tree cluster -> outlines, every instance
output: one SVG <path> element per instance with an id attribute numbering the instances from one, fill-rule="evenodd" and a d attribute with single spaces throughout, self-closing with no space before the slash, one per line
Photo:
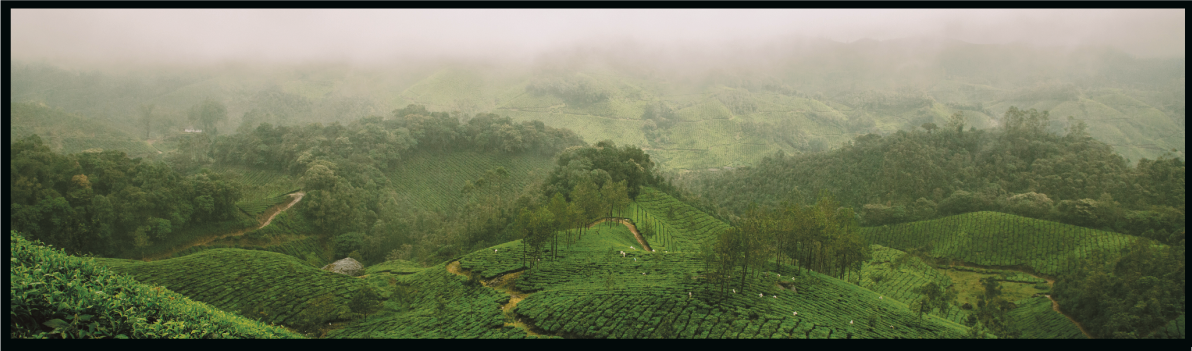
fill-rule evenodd
<path id="1" fill-rule="evenodd" d="M 1096 252 L 1085 260 L 1080 269 L 1074 276 L 1059 280 L 1055 285 L 1052 295 L 1066 312 L 1081 323 L 1094 338 L 1146 338 L 1185 311 L 1185 246 L 1183 240 L 1173 245 L 1158 245 L 1151 240 L 1140 239 L 1122 250 L 1122 256 L 1116 260 L 1106 260 L 1104 253 Z"/>
<path id="2" fill-rule="evenodd" d="M 52 152 L 36 134 L 10 144 L 10 222 L 13 228 L 44 242 L 64 249 L 73 254 L 84 253 L 111 255 L 123 249 L 144 247 L 166 238 L 174 232 L 206 222 L 223 221 L 242 218 L 234 204 L 241 197 L 238 188 L 213 173 L 203 173 L 187 176 L 178 173 L 163 163 L 128 158 L 123 152 L 109 151 L 63 155 Z"/>
<path id="3" fill-rule="evenodd" d="M 772 258 L 775 264 L 786 263 L 838 278 L 857 277 L 863 263 L 871 257 L 869 246 L 864 243 L 858 233 L 858 224 L 852 209 L 842 207 L 830 196 L 824 195 L 811 207 L 786 202 L 782 207 L 770 209 L 752 207 L 729 228 L 703 244 L 701 256 L 705 264 L 705 279 L 722 293 L 730 286 L 735 285 L 744 290 L 747 276 L 758 276 Z"/>
<path id="4" fill-rule="evenodd" d="M 881 225 L 921 220 L 974 211 L 997 211 L 1147 237 L 1169 243 L 1178 241 L 1184 227 L 1184 162 L 1178 158 L 1142 159 L 1133 168 L 1109 146 L 1089 137 L 1083 122 L 1073 123 L 1064 137 L 1047 131 L 1049 113 L 1010 107 L 997 130 L 964 130 L 964 115 L 956 115 L 937 130 L 900 131 L 890 136 L 864 135 L 835 151 L 788 156 L 780 153 L 737 171 L 689 176 L 687 187 L 737 214 L 744 213 L 750 203 L 772 206 L 797 189 L 805 195 L 825 191 L 833 192 L 845 206 L 860 208 L 864 225 Z M 804 196 L 803 204 L 813 200 Z"/>
<path id="5" fill-rule="evenodd" d="M 544 194 L 548 197 L 560 192 L 568 199 L 572 199 L 571 192 L 580 183 L 587 181 L 593 182 L 597 187 L 603 187 L 610 183 L 625 182 L 630 199 L 636 198 L 641 186 L 650 186 L 671 192 L 676 190 L 656 169 L 654 163 L 644 151 L 637 147 L 629 145 L 618 147 L 612 141 L 602 141 L 591 147 L 573 147 L 565 150 L 557 156 L 555 169 L 548 175 L 543 187 Z"/>

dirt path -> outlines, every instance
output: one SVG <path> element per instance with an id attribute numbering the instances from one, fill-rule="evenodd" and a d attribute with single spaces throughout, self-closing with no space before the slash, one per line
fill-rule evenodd
<path id="1" fill-rule="evenodd" d="M 481 285 L 496 290 L 503 292 L 510 296 L 509 301 L 499 307 L 505 315 L 515 320 L 504 324 L 507 326 L 513 326 L 521 329 L 525 331 L 527 335 L 534 336 L 543 335 L 535 331 L 541 331 L 536 327 L 525 323 L 513 313 L 513 308 L 531 294 L 517 291 L 514 285 L 509 283 L 519 278 L 523 271 L 511 272 L 486 281 L 480 280 Z M 451 273 L 471 278 L 471 272 L 463 270 L 458 260 L 447 265 L 446 269 Z"/>
<path id="2" fill-rule="evenodd" d="M 588 225 L 589 228 L 594 226 L 602 222 L 609 221 L 613 221 L 618 222 L 626 226 L 634 235 L 637 240 L 642 246 L 646 251 L 652 251 L 649 245 L 646 241 L 644 237 L 640 234 L 636 228 L 628 219 L 622 218 L 603 218 L 592 223 Z"/>
<path id="3" fill-rule="evenodd" d="M 290 208 L 302 199 L 306 193 L 302 192 L 296 192 L 291 194 L 292 199 L 288 204 L 274 206 L 262 214 L 263 220 L 259 220 L 260 224 L 254 227 L 242 229 L 227 234 L 211 236 L 191 243 L 144 258 L 145 261 L 152 261 L 169 258 L 176 252 L 188 249 L 192 247 L 204 245 L 219 239 L 230 237 L 239 236 L 251 231 L 259 229 L 271 223 L 272 219 L 282 212 Z"/>

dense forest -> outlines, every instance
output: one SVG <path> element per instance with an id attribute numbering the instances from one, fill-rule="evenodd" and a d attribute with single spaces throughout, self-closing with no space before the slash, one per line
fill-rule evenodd
<path id="1" fill-rule="evenodd" d="M 165 239 L 174 232 L 206 222 L 245 220 L 233 204 L 240 198 L 237 186 L 221 180 L 219 174 L 206 172 L 190 175 L 179 173 L 165 163 L 131 159 L 119 151 L 88 152 L 64 155 L 51 151 L 38 136 L 34 135 L 12 143 L 9 150 L 10 166 L 10 217 L 12 228 L 44 242 L 64 249 L 73 254 L 90 253 L 110 256 L 121 250 L 145 248 L 152 242 Z"/>
<path id="2" fill-rule="evenodd" d="M 716 204 L 739 216 L 752 203 L 773 206 L 784 200 L 806 203 L 821 190 L 835 193 L 843 205 L 857 209 L 866 226 L 902 223 L 976 211 L 998 211 L 1141 236 L 1169 243 L 1180 241 L 1184 228 L 1184 161 L 1174 156 L 1139 160 L 1133 166 L 1106 145 L 1089 136 L 1079 121 L 1064 135 L 1048 132 L 1048 111 L 1021 110 L 1011 107 L 1004 115 L 1001 128 L 989 130 L 965 129 L 964 114 L 955 114 L 944 127 L 929 123 L 915 129 L 885 136 L 873 134 L 861 136 L 838 149 L 827 152 L 795 155 L 775 154 L 754 166 L 726 172 L 697 174 L 685 177 L 683 183 L 706 201 Z"/>

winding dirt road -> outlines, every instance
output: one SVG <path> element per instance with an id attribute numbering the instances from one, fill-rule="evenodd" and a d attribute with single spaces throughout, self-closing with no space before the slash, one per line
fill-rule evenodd
<path id="1" fill-rule="evenodd" d="M 592 223 L 587 226 L 589 228 L 606 221 L 613 221 L 618 222 L 626 226 L 634 235 L 637 240 L 642 246 L 646 251 L 652 251 L 649 245 L 646 241 L 644 237 L 640 234 L 634 225 L 628 219 L 622 218 L 603 218 Z"/>
<path id="2" fill-rule="evenodd" d="M 272 219 L 282 212 L 290 208 L 302 199 L 306 193 L 303 192 L 290 193 L 292 200 L 286 204 L 274 206 L 262 214 L 259 225 L 254 227 L 239 230 L 226 234 L 210 236 L 151 256 L 143 258 L 144 261 L 152 261 L 169 258 L 176 252 L 188 249 L 197 246 L 204 245 L 216 240 L 229 237 L 239 236 L 251 231 L 259 229 L 271 223 Z"/>

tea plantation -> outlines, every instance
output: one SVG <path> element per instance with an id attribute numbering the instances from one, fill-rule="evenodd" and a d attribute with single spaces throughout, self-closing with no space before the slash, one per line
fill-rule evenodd
<path id="1" fill-rule="evenodd" d="M 248 317 L 270 323 L 281 324 L 304 330 L 310 330 L 330 322 L 354 318 L 371 313 L 380 307 L 379 294 L 361 279 L 319 270 L 294 257 L 276 253 L 252 250 L 228 249 L 212 249 L 182 257 L 150 262 L 109 259 L 97 259 L 98 263 L 109 266 L 113 271 L 130 275 L 141 282 L 162 286 L 223 310 L 236 312 Z"/>
<path id="2" fill-rule="evenodd" d="M 1028 267 L 1035 272 L 1052 277 L 1072 272 L 1079 263 L 1079 259 L 1087 257 L 1095 250 L 1104 250 L 1111 258 L 1136 238 L 1131 236 L 995 212 L 975 212 L 931 220 L 888 226 L 862 228 L 861 235 L 868 242 L 902 250 L 922 249 L 930 256 L 951 259 L 984 266 L 1001 266 Z"/>
<path id="3" fill-rule="evenodd" d="M 1086 339 L 1082 332 L 1066 317 L 1060 313 L 1053 310 L 1051 301 L 1044 296 L 1015 301 L 1016 308 L 1008 313 L 1009 317 L 1014 320 L 1014 326 L 1022 333 L 1020 338 L 1033 339 Z"/>
<path id="4" fill-rule="evenodd" d="M 448 272 L 444 263 L 407 275 L 392 275 L 392 292 L 383 310 L 365 319 L 354 322 L 328 333 L 327 338 L 527 338 L 525 330 L 506 325 L 506 318 L 500 309 L 501 305 L 509 300 L 509 296 L 458 275 Z M 378 276 L 390 273 L 377 272 Z"/>
<path id="5" fill-rule="evenodd" d="M 63 252 L 26 239 L 14 232 L 10 232 L 10 272 L 9 276 L 10 310 L 9 338 L 301 338 L 299 334 L 223 311 L 161 287 L 144 284 L 88 259 L 67 255 Z"/>
<path id="6" fill-rule="evenodd" d="M 545 258 L 524 272 L 516 283 L 517 289 L 530 294 L 514 308 L 514 316 L 541 333 L 573 338 L 936 338 L 961 337 L 968 329 L 962 326 L 930 315 L 920 320 L 898 301 L 878 299 L 879 294 L 836 279 L 783 265 L 778 272 L 750 278 L 745 290 L 736 294 L 708 291 L 699 279 L 701 265 L 693 253 L 655 251 L 633 250 L 628 247 L 636 242 L 623 226 L 609 227 L 599 225 L 591 228 L 577 243 L 561 248 L 558 260 Z M 465 255 L 460 259 L 461 267 L 486 278 L 522 269 L 520 243 L 513 242 Z"/>

